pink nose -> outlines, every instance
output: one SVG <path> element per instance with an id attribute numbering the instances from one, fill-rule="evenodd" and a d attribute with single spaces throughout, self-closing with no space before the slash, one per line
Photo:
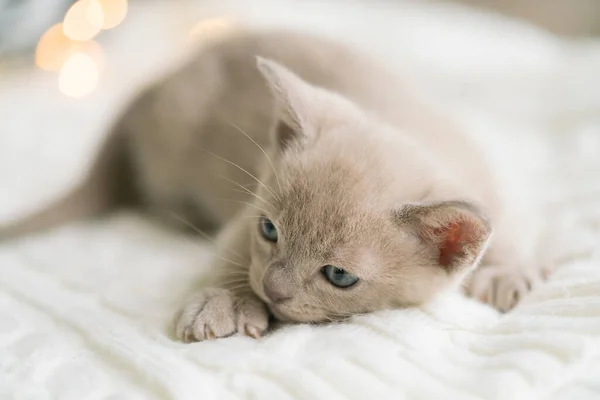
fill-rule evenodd
<path id="1" fill-rule="evenodd" d="M 264 291 L 266 295 L 273 304 L 278 304 L 283 302 L 291 298 L 292 297 L 287 297 L 286 295 L 279 291 L 273 288 L 265 283 L 263 287 Z"/>

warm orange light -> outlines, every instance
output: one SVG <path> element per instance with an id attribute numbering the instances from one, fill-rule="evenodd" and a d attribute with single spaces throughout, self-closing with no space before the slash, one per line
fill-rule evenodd
<path id="1" fill-rule="evenodd" d="M 69 39 L 63 34 L 62 24 L 57 24 L 52 27 L 43 35 L 38 43 L 35 54 L 35 64 L 40 68 L 49 71 L 58 71 L 69 57 L 75 53 L 85 53 L 93 59 L 100 70 L 104 69 L 105 61 L 104 54 L 100 45 L 94 41 L 80 42 Z"/>
<path id="2" fill-rule="evenodd" d="M 102 6 L 98 0 L 80 0 L 73 4 L 70 8 L 65 16 L 63 23 L 63 31 L 66 36 L 72 40 L 85 41 L 90 40 L 98 34 L 102 28 L 104 23 L 104 15 Z"/>
<path id="3" fill-rule="evenodd" d="M 61 68 L 58 82 L 59 90 L 65 95 L 69 97 L 78 98 L 84 97 L 92 93 L 95 89 L 98 83 L 99 75 L 98 67 L 92 58 L 88 55 L 84 53 L 73 53 L 67 60 Z"/>
<path id="4" fill-rule="evenodd" d="M 70 49 L 71 49 L 74 42 L 64 35 L 63 31 L 62 24 L 56 24 L 45 32 L 38 43 L 35 54 L 35 64 L 40 68 L 49 71 L 58 71 L 71 53 Z"/>
<path id="5" fill-rule="evenodd" d="M 89 95 L 94 91 L 98 84 L 100 71 L 104 68 L 105 62 L 104 54 L 100 45 L 92 40 L 102 29 L 111 29 L 122 23 L 128 13 L 128 0 L 78 0 L 68 9 L 62 24 L 58 24 L 49 29 L 41 38 L 36 49 L 35 59 L 36 65 L 40 68 L 51 71 L 59 71 L 58 86 L 60 91 L 68 97 L 79 98 Z"/>
<path id="6" fill-rule="evenodd" d="M 127 0 L 98 0 L 103 10 L 104 18 L 102 29 L 111 29 L 117 26 L 122 23 L 125 18 L 127 14 L 128 8 L 128 4 Z"/>
<path id="7" fill-rule="evenodd" d="M 71 52 L 69 55 L 76 53 L 84 53 L 93 59 L 99 71 L 104 70 L 105 66 L 105 57 L 104 52 L 101 46 L 95 41 L 91 40 L 86 42 L 75 42 Z"/>
<path id="8" fill-rule="evenodd" d="M 222 39 L 231 33 L 235 28 L 234 21 L 226 18 L 214 18 L 212 19 L 206 19 L 199 22 L 192 28 L 189 34 L 190 38 L 193 42 L 204 42 Z"/>

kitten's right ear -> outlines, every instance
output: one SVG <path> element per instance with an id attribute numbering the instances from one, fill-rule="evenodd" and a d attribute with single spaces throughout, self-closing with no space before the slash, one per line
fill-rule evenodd
<path id="1" fill-rule="evenodd" d="M 275 141 L 280 149 L 285 149 L 294 144 L 301 144 L 309 140 L 315 133 L 314 121 L 315 95 L 316 89 L 286 68 L 275 62 L 261 57 L 257 57 L 257 65 L 259 70 L 265 78 L 272 94 L 276 102 L 278 118 L 274 129 Z"/>
<path id="2" fill-rule="evenodd" d="M 449 272 L 456 272 L 466 267 L 475 266 L 485 250 L 492 232 L 490 223 L 477 207 L 467 202 L 455 201 L 446 201 L 437 203 L 411 204 L 406 204 L 394 213 L 396 222 L 405 226 L 409 226 L 414 233 L 419 237 L 424 248 L 423 254 L 430 254 L 431 262 Z"/>

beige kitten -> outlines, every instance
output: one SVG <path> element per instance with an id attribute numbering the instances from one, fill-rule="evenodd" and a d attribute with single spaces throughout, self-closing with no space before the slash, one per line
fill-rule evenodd
<path id="1" fill-rule="evenodd" d="M 178 338 L 189 341 L 229 336 L 239 332 L 258 338 L 268 327 L 269 313 L 283 321 L 332 321 L 359 313 L 424 304 L 442 290 L 455 288 L 481 263 L 470 279 L 470 294 L 503 310 L 511 309 L 542 275 L 528 253 L 537 233 L 526 224 L 529 210 L 517 210 L 502 197 L 504 188 L 475 142 L 449 120 L 418 99 L 394 74 L 364 54 L 327 40 L 286 32 L 240 34 L 205 49 L 191 62 L 142 93 L 120 119 L 87 180 L 77 191 L 51 208 L 0 232 L 0 237 L 10 237 L 54 225 L 81 216 L 95 214 L 115 204 L 138 204 L 167 221 L 183 221 L 206 229 L 224 226 L 218 237 L 214 287 L 200 289 L 179 314 L 176 330 Z"/>

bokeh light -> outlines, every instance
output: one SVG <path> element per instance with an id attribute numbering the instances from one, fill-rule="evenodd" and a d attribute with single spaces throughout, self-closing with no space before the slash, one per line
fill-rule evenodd
<path id="1" fill-rule="evenodd" d="M 117 26 L 122 23 L 125 18 L 127 14 L 128 8 L 128 4 L 127 0 L 99 0 L 101 6 L 103 11 L 104 16 L 104 20 L 102 25 L 102 29 L 108 30 L 113 28 Z"/>
<path id="2" fill-rule="evenodd" d="M 43 34 L 38 43 L 35 55 L 35 63 L 39 68 L 49 71 L 59 71 L 58 84 L 59 90 L 67 96 L 75 98 L 85 97 L 93 92 L 98 84 L 100 72 L 105 68 L 105 57 L 102 47 L 92 39 L 102 31 L 114 28 L 123 22 L 128 12 L 128 0 L 78 0 L 68 9 L 62 24 L 56 24 Z"/>
<path id="3" fill-rule="evenodd" d="M 236 26 L 233 20 L 225 18 L 213 18 L 211 19 L 206 19 L 199 22 L 190 30 L 189 37 L 192 42 L 209 42 L 227 37 L 230 34 L 235 30 Z"/>
<path id="4" fill-rule="evenodd" d="M 101 46 L 97 42 L 92 40 L 93 41 L 81 42 L 74 42 L 72 50 L 69 54 L 69 56 L 75 53 L 83 53 L 87 55 L 93 59 L 99 71 L 104 70 L 106 64 L 104 52 Z"/>
<path id="5" fill-rule="evenodd" d="M 98 0 L 80 0 L 73 4 L 70 8 L 65 16 L 63 23 L 63 31 L 66 36 L 72 40 L 85 41 L 92 39 L 99 33 L 103 26 L 104 20 L 104 14 L 102 6 Z"/>
<path id="6" fill-rule="evenodd" d="M 87 54 L 78 52 L 71 55 L 65 62 L 60 71 L 58 83 L 59 89 L 63 94 L 69 97 L 78 98 L 84 97 L 92 93 L 95 89 L 98 83 L 99 77 L 99 72 L 98 67 L 92 57 Z"/>
<path id="7" fill-rule="evenodd" d="M 65 36 L 62 29 L 62 24 L 56 24 L 47 31 L 42 37 L 38 43 L 35 54 L 35 63 L 37 67 L 47 71 L 59 71 L 69 57 L 75 53 L 84 53 L 88 55 L 93 59 L 100 70 L 104 70 L 105 62 L 104 53 L 100 45 L 94 41 L 88 41 L 84 42 L 74 41 Z"/>
<path id="8" fill-rule="evenodd" d="M 49 71 L 58 71 L 71 53 L 70 50 L 73 45 L 73 41 L 64 35 L 62 24 L 56 24 L 45 32 L 38 43 L 35 54 L 35 64 L 40 68 Z"/>

